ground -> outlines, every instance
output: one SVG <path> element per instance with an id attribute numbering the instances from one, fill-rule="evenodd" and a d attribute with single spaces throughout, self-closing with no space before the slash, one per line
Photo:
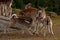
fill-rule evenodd
<path id="1" fill-rule="evenodd" d="M 21 34 L 23 33 L 21 31 L 23 30 L 12 30 L 14 31 L 10 31 L 4 34 L 3 31 L 0 31 L 0 40 L 55 40 L 52 36 L 50 37 L 49 38 L 49 33 L 45 39 L 44 39 L 42 35 L 40 33 L 41 36 L 34 35 L 32 36 L 28 34 L 27 33 L 26 31 L 25 34 Z M 56 17 L 58 18 L 52 18 L 53 22 L 53 28 L 56 40 L 59 40 L 60 40 L 60 16 Z"/>

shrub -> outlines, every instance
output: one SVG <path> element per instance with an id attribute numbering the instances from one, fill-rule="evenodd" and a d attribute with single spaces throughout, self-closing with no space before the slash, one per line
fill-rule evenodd
<path id="1" fill-rule="evenodd" d="M 51 16 L 49 17 L 55 17 L 53 18 L 57 17 L 57 13 L 53 12 L 51 12 L 47 11 L 47 15 Z"/>
<path id="2" fill-rule="evenodd" d="M 17 14 L 19 14 L 21 10 L 19 9 L 14 9 L 16 8 L 12 9 L 13 12 Z"/>

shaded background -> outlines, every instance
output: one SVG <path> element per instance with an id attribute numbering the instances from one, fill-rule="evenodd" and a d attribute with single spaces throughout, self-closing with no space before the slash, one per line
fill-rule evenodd
<path id="1" fill-rule="evenodd" d="M 24 9 L 24 8 L 26 4 L 26 3 L 31 2 L 33 7 L 37 7 L 38 9 L 39 6 L 44 7 L 48 7 L 48 9 L 46 10 L 56 12 L 59 16 L 60 14 L 60 0 L 13 0 L 13 5 L 12 6 L 13 8 Z"/>

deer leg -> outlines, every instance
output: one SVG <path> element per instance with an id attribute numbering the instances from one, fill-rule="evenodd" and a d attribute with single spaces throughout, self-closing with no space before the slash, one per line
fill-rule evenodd
<path id="1" fill-rule="evenodd" d="M 33 35 L 33 33 L 27 28 L 24 29 L 31 35 Z"/>
<path id="2" fill-rule="evenodd" d="M 38 34 L 38 22 L 36 20 L 34 27 L 34 33 L 37 34 Z"/>
<path id="3" fill-rule="evenodd" d="M 44 37 L 46 37 L 47 30 L 47 26 L 45 26 L 44 29 Z"/>
<path id="4" fill-rule="evenodd" d="M 52 27 L 51 25 L 51 29 L 50 27 L 52 35 L 54 36 L 54 33 Z"/>
<path id="5" fill-rule="evenodd" d="M 32 25 L 34 28 L 33 29 L 33 33 L 37 32 L 36 31 L 36 24 L 34 20 L 33 19 Z"/>

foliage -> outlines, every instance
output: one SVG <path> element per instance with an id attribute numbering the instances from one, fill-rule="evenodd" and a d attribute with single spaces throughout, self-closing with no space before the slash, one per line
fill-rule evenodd
<path id="1" fill-rule="evenodd" d="M 18 14 L 22 11 L 19 9 L 13 8 L 12 11 L 18 15 L 20 15 Z"/>
<path id="2" fill-rule="evenodd" d="M 57 17 L 57 13 L 53 12 L 47 11 L 47 14 L 48 16 L 56 18 Z"/>
<path id="3" fill-rule="evenodd" d="M 37 7 L 38 9 L 39 6 L 44 7 L 46 7 L 47 5 L 48 9 L 46 10 L 56 12 L 58 14 L 60 14 L 60 0 L 13 0 L 13 4 L 12 7 L 15 8 L 24 9 L 24 8 L 26 4 L 26 3 L 31 2 L 33 7 Z"/>

